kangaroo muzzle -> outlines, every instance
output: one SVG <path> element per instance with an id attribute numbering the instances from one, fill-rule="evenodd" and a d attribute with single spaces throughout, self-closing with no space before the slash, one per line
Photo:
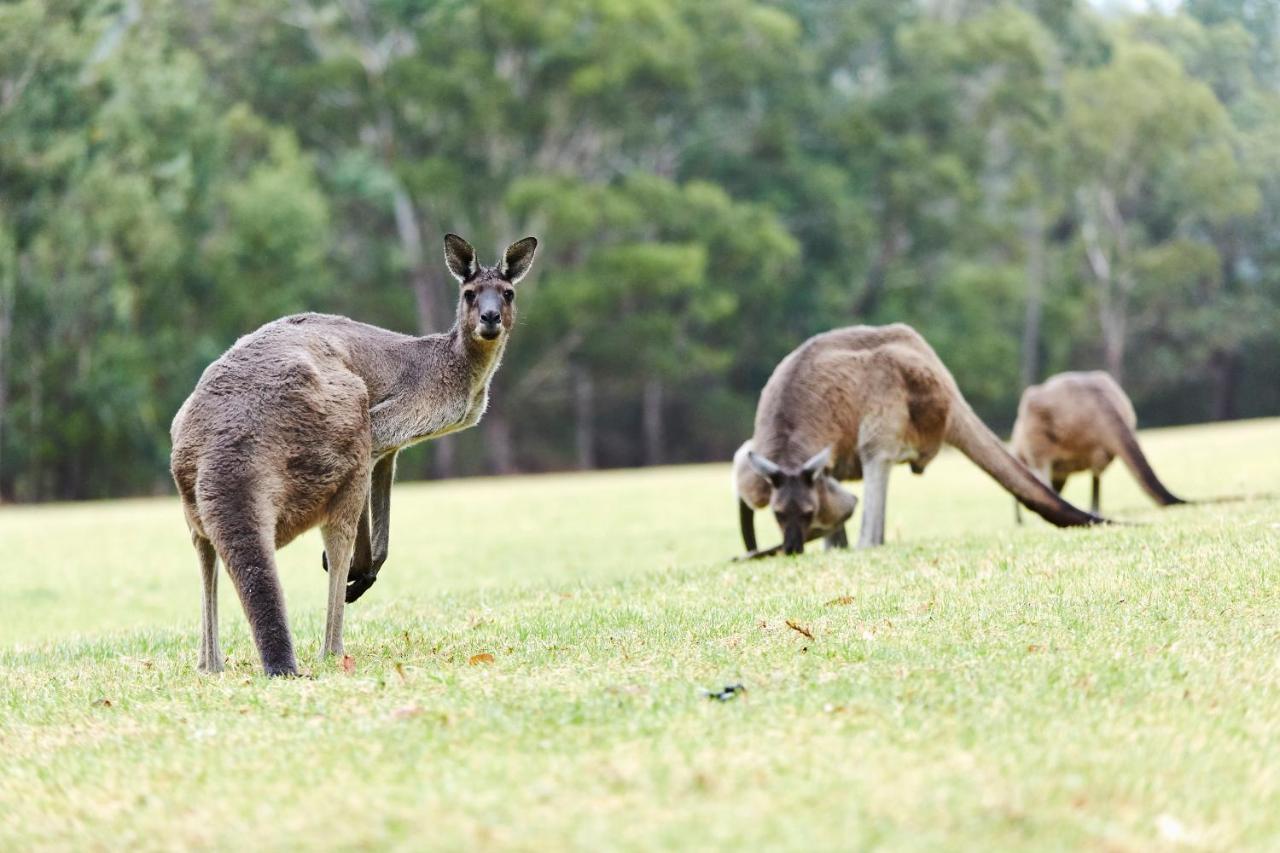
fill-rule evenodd
<path id="1" fill-rule="evenodd" d="M 786 555 L 798 555 L 804 552 L 806 537 L 803 524 L 798 520 L 793 520 L 785 525 L 783 529 L 783 550 Z"/>
<path id="2" fill-rule="evenodd" d="M 485 340 L 495 340 L 502 334 L 502 328 L 501 317 L 499 314 L 495 319 L 482 315 L 479 322 L 477 329 L 478 334 Z"/>

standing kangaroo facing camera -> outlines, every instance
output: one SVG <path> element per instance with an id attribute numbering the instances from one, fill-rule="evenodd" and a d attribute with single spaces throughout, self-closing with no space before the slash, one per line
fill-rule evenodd
<path id="1" fill-rule="evenodd" d="M 1155 502 L 1163 506 L 1187 503 L 1169 491 L 1157 477 L 1138 444 L 1135 433 L 1137 419 L 1132 403 L 1117 382 L 1103 371 L 1061 373 L 1023 391 L 1012 433 L 1011 452 L 1059 493 L 1072 473 L 1088 470 L 1092 473 L 1092 512 L 1100 511 L 1100 476 L 1116 456 L 1122 458 L 1139 484 Z M 1015 503 L 1015 516 L 1021 524 L 1021 514 Z"/>
<path id="2" fill-rule="evenodd" d="M 815 335 L 783 359 L 764 387 L 757 409 L 753 438 L 735 456 L 735 478 L 743 540 L 750 556 L 803 553 L 806 541 L 825 535 L 828 545 L 841 546 L 847 542 L 842 525 L 852 515 L 854 499 L 837 481 L 862 479 L 864 483 L 864 503 L 859 548 L 883 544 L 889 471 L 894 464 L 908 462 L 913 472 L 921 475 L 944 442 L 956 447 L 1029 508 L 1057 526 L 1089 525 L 1105 521 L 1066 502 L 1012 456 L 966 403 L 949 371 L 924 339 L 910 326 L 896 324 L 882 327 L 854 326 Z M 770 505 L 784 536 L 782 545 L 757 552 L 752 511 Z"/>
<path id="3" fill-rule="evenodd" d="M 320 525 L 330 578 L 323 654 L 343 654 L 342 611 L 374 582 L 387 551 L 389 495 L 396 453 L 405 446 L 476 425 L 487 407 L 489 382 L 497 368 L 515 318 L 515 286 L 531 267 L 538 242 L 531 236 L 512 244 L 495 267 L 481 266 L 468 242 L 450 233 L 444 238 L 447 267 L 461 284 L 456 320 L 450 331 L 417 338 L 333 315 L 301 314 L 276 320 L 245 336 L 208 367 L 173 420 L 171 467 L 203 574 L 203 627 L 198 666 L 214 673 L 224 668 L 217 632 L 216 560 L 222 558 L 242 603 L 266 674 L 297 675 L 297 665 L 273 552 L 312 527 Z"/>

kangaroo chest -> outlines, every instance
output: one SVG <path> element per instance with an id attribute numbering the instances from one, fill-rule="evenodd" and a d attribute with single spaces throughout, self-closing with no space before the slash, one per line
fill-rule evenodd
<path id="1" fill-rule="evenodd" d="M 499 360 L 491 356 L 483 366 L 447 363 L 427 375 L 418 375 L 405 390 L 388 398 L 371 410 L 375 455 L 399 449 L 474 426 L 483 416 L 488 404 L 489 381 Z"/>
<path id="2" fill-rule="evenodd" d="M 471 392 L 458 395 L 446 400 L 437 400 L 406 410 L 398 410 L 394 407 L 376 407 L 372 413 L 375 453 L 396 450 L 471 427 L 478 423 L 487 407 L 488 389 L 484 386 Z"/>

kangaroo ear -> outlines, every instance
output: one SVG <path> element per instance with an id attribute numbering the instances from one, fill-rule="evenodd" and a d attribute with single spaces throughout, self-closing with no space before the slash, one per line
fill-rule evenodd
<path id="1" fill-rule="evenodd" d="M 782 471 L 780 467 L 771 461 L 753 451 L 749 451 L 747 457 L 749 462 L 754 470 L 776 487 L 781 479 Z"/>
<path id="2" fill-rule="evenodd" d="M 808 480 L 812 481 L 817 475 L 825 470 L 830 463 L 832 453 L 830 445 L 805 462 L 801 470 Z"/>
<path id="3" fill-rule="evenodd" d="M 464 239 L 454 234 L 450 233 L 445 235 L 444 242 L 446 263 L 451 274 L 461 282 L 466 282 L 478 272 L 478 265 L 474 248 Z"/>
<path id="4" fill-rule="evenodd" d="M 522 239 L 510 245 L 506 250 L 498 268 L 499 275 L 507 281 L 513 284 L 518 282 L 529 270 L 534 259 L 538 243 L 535 237 L 530 236 Z"/>

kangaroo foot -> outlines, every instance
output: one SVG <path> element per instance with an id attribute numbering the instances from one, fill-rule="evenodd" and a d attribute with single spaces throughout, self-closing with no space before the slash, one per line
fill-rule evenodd
<path id="1" fill-rule="evenodd" d="M 197 663 L 198 671 L 210 674 L 214 674 L 223 672 L 225 667 L 221 652 L 220 651 L 213 655 L 206 655 L 202 650 Z"/>
<path id="2" fill-rule="evenodd" d="M 296 661 L 289 659 L 289 660 L 264 662 L 264 668 L 265 674 L 269 677 L 297 677 L 299 674 L 297 668 Z"/>

